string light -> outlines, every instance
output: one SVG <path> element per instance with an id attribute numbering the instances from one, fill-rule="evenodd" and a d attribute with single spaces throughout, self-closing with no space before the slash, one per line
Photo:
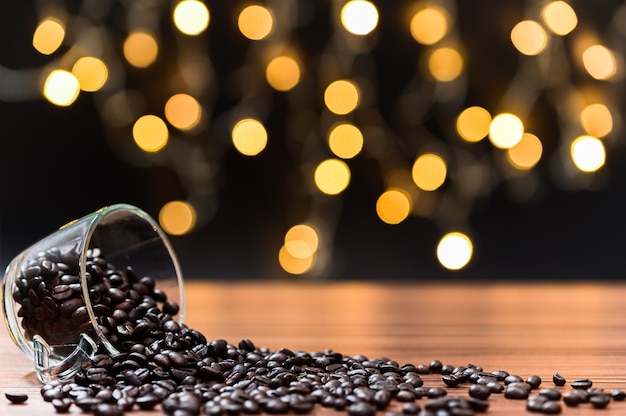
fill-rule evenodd
<path id="1" fill-rule="evenodd" d="M 499 39 L 520 57 L 507 88 L 484 92 L 485 102 L 470 102 L 468 91 L 489 90 L 490 82 L 474 86 L 471 67 L 477 60 L 465 43 L 456 0 L 415 0 L 401 13 L 389 13 L 392 3 L 361 0 L 330 0 L 327 31 L 319 32 L 320 53 L 312 52 L 310 36 L 300 36 L 310 22 L 318 20 L 301 2 L 266 1 L 224 13 L 224 7 L 212 9 L 210 1 L 182 0 L 172 4 L 132 2 L 125 6 L 125 26 L 107 29 L 114 17 L 91 10 L 39 10 L 41 19 L 33 30 L 32 45 L 37 54 L 49 56 L 39 88 L 44 98 L 56 106 L 71 106 L 83 91 L 96 102 L 112 146 L 128 160 L 165 166 L 176 173 L 188 195 L 187 200 L 164 201 L 158 218 L 165 231 L 175 236 L 195 232 L 211 221 L 219 186 L 217 182 L 225 152 L 232 151 L 250 157 L 263 157 L 269 141 L 283 139 L 293 159 L 289 161 L 302 180 L 296 198 L 307 197 L 311 211 L 285 232 L 284 245 L 275 248 L 281 269 L 292 275 L 322 274 L 331 263 L 333 229 L 324 217 L 338 215 L 334 201 L 341 198 L 363 160 L 376 163 L 384 191 L 374 191 L 369 214 L 386 224 L 404 226 L 411 215 L 431 219 L 440 229 L 469 228 L 470 212 L 499 185 L 519 178 L 538 181 L 551 172 L 561 171 L 554 185 L 573 190 L 594 186 L 597 172 L 605 166 L 607 154 L 615 149 L 622 122 L 621 89 L 624 58 L 620 47 L 626 36 L 618 17 L 626 12 L 626 2 L 606 27 L 593 27 L 584 13 L 563 0 L 527 5 L 522 17 L 505 30 L 510 39 Z M 409 40 L 409 46 L 395 52 L 420 62 L 401 86 L 387 89 L 388 81 L 401 82 L 393 63 L 375 61 L 383 28 Z M 463 270 L 471 261 L 474 248 L 469 235 L 455 231 L 443 236 L 437 244 L 437 260 L 446 270 Z M 221 75 L 213 66 L 213 46 L 232 42 L 248 45 L 238 66 Z M 535 111 L 539 99 L 554 111 L 554 128 L 543 129 Z M 0 84 L 0 97 L 29 100 L 21 91 L 33 90 L 32 85 L 12 85 Z M 231 25 L 235 39 L 215 38 L 209 23 L 215 15 L 221 26 Z M 224 110 L 215 101 L 218 94 L 227 94 L 231 108 Z M 289 110 L 278 117 L 271 113 L 286 103 Z M 393 94 L 389 108 L 382 108 L 382 98 Z M 536 169 L 548 163 L 551 169 Z"/>

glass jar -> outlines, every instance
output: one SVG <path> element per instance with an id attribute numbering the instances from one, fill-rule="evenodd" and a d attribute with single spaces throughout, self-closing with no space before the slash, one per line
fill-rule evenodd
<path id="1" fill-rule="evenodd" d="M 133 330 L 137 318 L 151 308 L 158 308 L 163 313 L 173 314 L 180 323 L 184 318 L 184 298 L 182 274 L 174 251 L 164 232 L 150 216 L 138 208 L 127 204 L 116 204 L 104 208 L 67 224 L 23 251 L 13 259 L 7 267 L 3 282 L 3 306 L 5 321 L 12 339 L 34 363 L 36 375 L 43 382 L 72 377 L 85 360 L 97 353 L 104 352 L 114 355 Z"/>

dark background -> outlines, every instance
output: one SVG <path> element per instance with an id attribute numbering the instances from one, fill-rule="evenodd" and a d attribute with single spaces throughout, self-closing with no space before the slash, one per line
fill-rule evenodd
<path id="1" fill-rule="evenodd" d="M 436 279 L 440 280 L 467 279 L 563 280 L 576 279 L 621 279 L 626 261 L 623 251 L 626 232 L 626 170 L 621 145 L 608 151 L 604 185 L 592 190 L 565 191 L 552 184 L 545 161 L 535 168 L 541 172 L 543 196 L 528 203 L 517 203 L 503 184 L 473 206 L 469 220 L 475 245 L 474 259 L 463 271 L 449 272 L 438 264 L 434 251 L 442 231 L 430 220 L 413 216 L 396 227 L 380 222 L 373 207 L 383 185 L 371 160 L 364 158 L 352 161 L 353 181 L 342 197 L 341 213 L 333 239 L 333 264 L 323 275 L 330 279 Z M 110 150 L 93 98 L 83 93 L 72 107 L 60 109 L 41 99 L 0 102 L 0 259 L 3 268 L 19 251 L 67 221 L 118 201 L 136 205 L 156 217 L 161 206 L 170 200 L 186 198 L 185 191 L 174 171 L 165 166 L 137 166 L 122 160 Z M 220 279 L 255 279 L 288 277 L 277 264 L 276 256 L 286 230 L 291 226 L 282 174 L 292 168 L 280 140 L 271 141 L 264 153 L 253 159 L 240 156 L 234 149 L 225 151 L 214 219 L 189 235 L 171 238 L 186 276 Z M 524 17 L 524 2 L 458 1 L 458 15 L 462 42 L 472 59 L 468 66 L 467 104 L 495 108 L 501 93 L 513 75 L 519 59 L 507 37 L 511 27 Z M 381 15 L 379 45 L 371 52 L 377 63 L 382 112 L 415 71 L 415 56 L 396 52 L 415 42 L 398 33 L 390 16 L 400 12 L 399 2 L 377 2 Z M 29 2 L 8 2 L 0 19 L 0 65 L 14 69 L 41 66 L 50 58 L 39 56 L 30 44 L 39 17 Z M 213 17 L 208 32 L 211 58 L 217 77 L 224 77 L 239 65 L 246 46 L 227 19 L 219 19 L 220 14 L 233 13 L 239 2 L 208 2 Z M 322 47 L 328 35 L 328 1 L 301 2 L 319 8 L 315 18 L 299 35 L 311 54 Z M 581 21 L 601 31 L 614 13 L 619 1 L 573 2 Z M 536 109 L 536 120 L 542 120 L 546 151 L 550 151 L 550 134 L 556 135 L 553 109 L 540 99 Z M 217 116 L 233 105 L 233 98 L 220 89 L 213 113 Z M 614 131 L 615 143 L 624 142 L 623 132 Z"/>

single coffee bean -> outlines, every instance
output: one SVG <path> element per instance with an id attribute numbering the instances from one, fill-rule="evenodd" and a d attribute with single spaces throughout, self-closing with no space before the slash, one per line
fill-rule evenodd
<path id="1" fill-rule="evenodd" d="M 72 404 L 72 400 L 68 398 L 64 398 L 62 399 L 53 399 L 52 402 L 51 402 L 57 413 L 65 413 L 69 412 L 69 410 Z"/>
<path id="2" fill-rule="evenodd" d="M 24 393 L 14 392 L 5 392 L 5 397 L 12 403 L 16 404 L 20 404 L 26 402 L 28 399 L 28 395 Z"/>
<path id="3" fill-rule="evenodd" d="M 416 415 L 421 411 L 421 407 L 417 404 L 413 402 L 409 402 L 411 403 L 405 403 L 402 407 L 402 414 L 407 415 Z"/>
<path id="4" fill-rule="evenodd" d="M 532 375 L 527 378 L 526 383 L 528 384 L 534 389 L 538 388 L 541 384 L 542 381 L 540 377 L 536 375 Z"/>
<path id="5" fill-rule="evenodd" d="M 459 380 L 456 376 L 448 374 L 444 374 L 442 377 L 442 381 L 449 387 L 457 387 L 459 384 Z"/>
<path id="6" fill-rule="evenodd" d="M 550 388 L 544 388 L 539 391 L 539 395 L 544 396 L 550 400 L 554 400 L 557 401 L 561 399 L 561 392 L 558 390 Z"/>
<path id="7" fill-rule="evenodd" d="M 470 397 L 473 397 L 478 399 L 485 400 L 489 398 L 491 394 L 491 390 L 486 385 L 482 385 L 477 384 L 470 386 L 470 387 L 468 392 Z"/>
<path id="8" fill-rule="evenodd" d="M 624 401 L 626 398 L 626 392 L 622 391 L 624 390 L 617 389 L 613 389 L 612 391 L 611 389 L 611 396 L 613 400 L 618 401 Z"/>
<path id="9" fill-rule="evenodd" d="M 544 396 L 538 395 L 533 395 L 535 396 L 530 396 L 528 397 L 527 406 L 527 410 L 533 412 L 542 412 L 542 408 L 544 404 L 548 401 L 548 398 Z"/>
<path id="10" fill-rule="evenodd" d="M 597 395 L 594 395 L 589 398 L 589 401 L 595 409 L 602 409 L 607 407 L 611 399 L 611 396 L 607 394 L 601 394 Z"/>
<path id="11" fill-rule="evenodd" d="M 511 387 L 507 387 L 504 392 L 504 397 L 510 399 L 520 400 L 524 400 L 528 398 L 529 394 L 528 390 L 522 387 L 516 386 L 518 387 L 515 386 Z"/>
<path id="12" fill-rule="evenodd" d="M 577 389 L 585 390 L 591 388 L 593 383 L 590 379 L 580 379 L 574 380 L 571 384 L 572 388 Z"/>
<path id="13" fill-rule="evenodd" d="M 553 376 L 553 383 L 557 386 L 561 386 L 565 385 L 566 381 L 566 379 L 558 373 L 554 373 Z"/>
<path id="14" fill-rule="evenodd" d="M 573 407 L 574 406 L 578 406 L 579 403 L 581 403 L 581 399 L 580 395 L 575 393 L 576 392 L 567 392 L 563 394 L 563 400 L 566 405 L 569 406 Z"/>
<path id="15" fill-rule="evenodd" d="M 541 409 L 542 413 L 547 414 L 560 414 L 562 410 L 561 404 L 557 401 L 553 401 L 549 400 L 542 405 Z"/>

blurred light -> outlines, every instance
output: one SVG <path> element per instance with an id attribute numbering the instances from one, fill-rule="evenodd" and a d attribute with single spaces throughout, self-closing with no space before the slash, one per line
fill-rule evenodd
<path id="1" fill-rule="evenodd" d="M 433 191 L 439 188 L 445 181 L 447 173 L 446 162 L 438 155 L 430 153 L 421 155 L 417 158 L 413 165 L 412 172 L 412 177 L 415 184 L 421 189 L 427 191 Z"/>
<path id="2" fill-rule="evenodd" d="M 617 71 L 617 65 L 615 57 L 612 51 L 601 45 L 593 45 L 585 50 L 582 55 L 584 67 L 593 78 L 600 80 L 606 80 L 612 77 Z"/>
<path id="3" fill-rule="evenodd" d="M 442 47 L 433 51 L 430 56 L 428 62 L 428 67 L 431 74 L 436 80 L 443 82 L 449 82 L 454 80 L 462 73 L 463 67 L 463 59 L 460 54 L 456 49 L 449 47 Z"/>
<path id="4" fill-rule="evenodd" d="M 195 98 L 187 94 L 180 93 L 172 96 L 166 103 L 164 111 L 166 118 L 171 125 L 181 130 L 189 130 L 194 128 L 200 121 L 202 114 L 202 108 Z"/>
<path id="5" fill-rule="evenodd" d="M 101 60 L 97 58 L 88 56 L 79 58 L 73 67 L 71 72 L 78 80 L 80 84 L 80 89 L 87 92 L 93 92 L 97 91 L 104 86 L 108 78 L 108 70 L 106 64 Z"/>
<path id="6" fill-rule="evenodd" d="M 266 69 L 266 78 L 271 87 L 279 91 L 286 91 L 290 90 L 296 86 L 300 80 L 301 70 L 296 60 L 288 56 L 279 56 L 270 61 Z"/>
<path id="7" fill-rule="evenodd" d="M 299 259 L 304 259 L 312 257 L 316 253 L 319 242 L 319 238 L 315 229 L 309 225 L 305 224 L 298 224 L 289 229 L 284 238 L 284 246 L 290 255 Z"/>
<path id="8" fill-rule="evenodd" d="M 437 248 L 437 256 L 440 263 L 446 268 L 452 270 L 459 270 L 466 266 L 471 259 L 473 254 L 473 246 L 472 242 L 468 236 L 459 232 L 451 232 L 442 237 Z"/>
<path id="9" fill-rule="evenodd" d="M 341 193 L 349 185 L 351 173 L 347 164 L 341 160 L 337 159 L 327 159 L 319 164 L 315 170 L 314 177 L 314 181 L 319 190 L 328 195 L 335 195 Z"/>
<path id="10" fill-rule="evenodd" d="M 377 27 L 379 17 L 377 8 L 371 2 L 364 0 L 353 0 L 347 2 L 343 7 L 341 11 L 341 22 L 344 28 L 349 32 L 356 35 L 367 35 Z"/>
<path id="11" fill-rule="evenodd" d="M 181 201 L 170 201 L 162 207 L 159 213 L 159 222 L 164 231 L 172 235 L 181 235 L 186 234 L 194 228 L 196 221 L 196 212 L 192 205 L 187 202 Z"/>
<path id="12" fill-rule="evenodd" d="M 612 131 L 613 127 L 613 121 L 611 113 L 607 106 L 597 103 L 589 105 L 583 109 L 580 115 L 580 120 L 583 127 L 588 134 L 595 137 L 604 137 Z"/>
<path id="13" fill-rule="evenodd" d="M 130 32 L 123 45 L 123 52 L 126 59 L 132 66 L 139 68 L 145 68 L 154 63 L 158 55 L 158 44 L 154 36 L 146 31 L 142 30 Z"/>
<path id="14" fill-rule="evenodd" d="M 553 1 L 543 7 L 541 14 L 544 21 L 550 30 L 556 35 L 565 36 L 576 28 L 578 21 L 576 14 L 570 5 L 563 1 Z"/>
<path id="15" fill-rule="evenodd" d="M 490 140 L 495 147 L 502 149 L 510 148 L 517 144 L 521 139 L 524 132 L 524 127 L 522 122 L 518 117 L 513 114 L 507 113 L 502 113 L 495 116 L 492 121 L 489 128 L 489 136 Z"/>
<path id="16" fill-rule="evenodd" d="M 238 27 L 242 34 L 247 38 L 253 40 L 261 40 L 268 36 L 272 31 L 274 23 L 274 18 L 270 10 L 260 5 L 250 5 L 242 10 L 238 19 Z"/>
<path id="17" fill-rule="evenodd" d="M 437 6 L 431 6 L 418 11 L 413 16 L 410 22 L 410 30 L 411 34 L 416 41 L 424 45 L 433 45 L 445 37 L 449 29 L 449 16 L 446 10 Z"/>
<path id="18" fill-rule="evenodd" d="M 384 192 L 378 199 L 376 205 L 376 211 L 380 219 L 384 222 L 392 225 L 399 224 L 407 218 L 412 208 L 412 203 L 409 195 L 405 191 L 398 189 L 391 189 Z"/>
<path id="19" fill-rule="evenodd" d="M 133 126 L 133 139 L 141 150 L 152 153 L 157 152 L 167 145 L 169 137 L 169 133 L 165 122 L 157 116 L 153 115 L 144 115 L 137 120 Z"/>
<path id="20" fill-rule="evenodd" d="M 55 18 L 49 17 L 40 22 L 33 35 L 33 47 L 39 52 L 44 55 L 49 55 L 55 52 L 62 44 L 65 36 L 65 26 Z"/>
<path id="21" fill-rule="evenodd" d="M 591 136 L 580 136 L 573 141 L 570 149 L 573 162 L 578 169 L 584 172 L 594 172 L 601 168 L 605 163 L 605 149 L 601 140 Z"/>
<path id="22" fill-rule="evenodd" d="M 179 31 L 187 35 L 193 36 L 198 35 L 206 30 L 209 24 L 210 16 L 209 11 L 205 4 L 196 0 L 183 0 L 178 3 L 174 10 L 173 16 L 174 22 Z"/>
<path id="23" fill-rule="evenodd" d="M 519 169 L 525 170 L 534 167 L 541 159 L 543 148 L 541 141 L 535 135 L 528 133 L 524 133 L 521 140 L 515 145 L 507 150 L 507 156 L 512 165 Z"/>
<path id="24" fill-rule="evenodd" d="M 235 147 L 239 152 L 247 156 L 255 156 L 265 149 L 268 139 L 267 131 L 261 122 L 257 120 L 249 118 L 239 120 L 232 129 L 232 140 Z"/>
<path id="25" fill-rule="evenodd" d="M 334 154 L 339 157 L 345 159 L 349 159 L 359 154 L 363 146 L 363 136 L 360 130 L 354 125 L 346 123 L 341 123 L 334 126 L 329 133 L 328 138 L 329 147 Z"/>
<path id="26" fill-rule="evenodd" d="M 77 78 L 70 72 L 63 70 L 54 70 L 49 74 L 44 83 L 43 94 L 47 100 L 56 105 L 61 106 L 70 106 L 77 98 L 80 91 L 80 84 Z"/>
<path id="27" fill-rule="evenodd" d="M 297 275 L 306 273 L 311 269 L 314 264 L 315 257 L 313 256 L 308 257 L 304 258 L 299 258 L 295 257 L 288 252 L 284 244 L 279 251 L 278 258 L 280 266 L 287 272 L 291 274 Z"/>
<path id="28" fill-rule="evenodd" d="M 485 109 L 479 106 L 473 106 L 467 108 L 461 112 L 457 119 L 456 128 L 458 133 L 461 138 L 469 142 L 478 142 L 487 136 L 489 132 L 489 128 L 492 121 L 490 113 Z"/>
<path id="29" fill-rule="evenodd" d="M 548 39 L 546 32 L 540 24 L 531 20 L 526 20 L 518 23 L 511 31 L 511 40 L 518 51 L 525 55 L 532 56 L 537 55 L 545 49 Z"/>
<path id="30" fill-rule="evenodd" d="M 337 80 L 330 84 L 326 89 L 324 95 L 324 101 L 328 109 L 335 114 L 344 115 L 350 113 L 358 106 L 360 99 L 360 92 L 356 84 L 347 80 Z"/>

